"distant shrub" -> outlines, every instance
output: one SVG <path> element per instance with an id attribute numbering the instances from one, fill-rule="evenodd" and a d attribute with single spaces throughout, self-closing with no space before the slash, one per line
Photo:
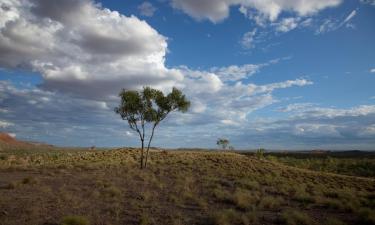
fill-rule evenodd
<path id="1" fill-rule="evenodd" d="M 88 225 L 90 224 L 88 219 L 86 217 L 80 216 L 67 216 L 62 219 L 62 224 L 60 225 Z"/>
<path id="2" fill-rule="evenodd" d="M 4 187 L 7 189 L 15 189 L 18 185 L 19 187 L 19 184 L 15 182 L 11 182 L 9 183 Z"/>
<path id="3" fill-rule="evenodd" d="M 247 190 L 241 189 L 236 189 L 232 199 L 233 203 L 239 208 L 244 210 L 246 209 L 255 208 L 257 202 L 259 198 L 258 196 L 251 195 L 253 194 Z"/>
<path id="4" fill-rule="evenodd" d="M 246 180 L 241 180 L 239 184 L 242 187 L 246 189 L 253 190 L 259 190 L 260 186 L 258 182 L 256 181 L 248 180 L 248 179 Z"/>
<path id="5" fill-rule="evenodd" d="M 266 197 L 262 198 L 259 204 L 259 207 L 263 209 L 274 210 L 280 208 L 282 202 L 282 198 L 278 197 L 278 198 L 270 196 L 264 196 Z"/>
<path id="6" fill-rule="evenodd" d="M 297 191 L 294 196 L 293 199 L 294 200 L 306 205 L 307 204 L 315 203 L 315 198 L 306 192 L 304 191 Z"/>
<path id="7" fill-rule="evenodd" d="M 327 225 L 344 225 L 346 224 L 342 221 L 338 219 L 334 218 L 328 218 L 325 223 Z"/>
<path id="8" fill-rule="evenodd" d="M 232 209 L 224 209 L 226 210 L 217 211 L 219 212 L 215 213 L 211 219 L 211 224 L 218 225 L 232 225 L 236 224 L 243 225 L 249 225 L 251 221 L 248 219 L 250 218 L 245 215 L 242 215 L 242 214 Z"/>
<path id="9" fill-rule="evenodd" d="M 139 221 L 139 225 L 149 225 L 153 224 L 153 222 L 152 218 L 151 218 L 147 215 L 146 214 L 142 214 Z"/>
<path id="10" fill-rule="evenodd" d="M 8 156 L 4 154 L 1 154 L 0 156 L 0 160 L 7 160 L 8 158 Z"/>
<path id="11" fill-rule="evenodd" d="M 290 225 L 308 225 L 313 224 L 311 219 L 307 214 L 300 211 L 292 210 L 287 210 L 283 212 L 281 216 L 281 221 L 283 224 Z"/>
<path id="12" fill-rule="evenodd" d="M 359 216 L 359 220 L 360 224 L 365 225 L 374 225 L 375 223 L 375 210 L 372 210 L 368 208 L 361 208 L 355 213 Z"/>
<path id="13" fill-rule="evenodd" d="M 217 188 L 213 190 L 213 195 L 215 198 L 217 200 L 221 202 L 230 202 L 231 200 L 231 196 L 229 192 L 220 188 Z"/>
<path id="14" fill-rule="evenodd" d="M 324 196 L 331 198 L 338 198 L 339 197 L 339 193 L 337 191 L 329 190 L 330 191 L 325 191 L 324 194 Z"/>
<path id="15" fill-rule="evenodd" d="M 260 148 L 258 149 L 257 149 L 255 154 L 258 159 L 264 158 L 265 149 L 261 148 Z"/>
<path id="16" fill-rule="evenodd" d="M 337 209 L 342 209 L 342 205 L 341 201 L 340 201 L 336 199 L 323 199 L 321 202 L 321 203 L 325 208 L 334 209 L 339 210 Z"/>
<path id="17" fill-rule="evenodd" d="M 111 198 L 120 196 L 121 194 L 121 190 L 118 188 L 114 186 L 110 186 L 112 187 L 108 187 L 103 190 L 102 193 L 105 197 L 111 197 Z"/>
<path id="18" fill-rule="evenodd" d="M 24 184 L 34 184 L 38 183 L 37 179 L 36 179 L 32 177 L 27 177 L 23 179 L 22 182 Z"/>

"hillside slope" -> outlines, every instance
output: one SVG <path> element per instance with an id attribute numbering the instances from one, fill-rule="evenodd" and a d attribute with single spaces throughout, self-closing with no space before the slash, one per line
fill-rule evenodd
<path id="1" fill-rule="evenodd" d="M 25 151 L 4 151 L 0 158 L 0 224 L 59 224 L 70 215 L 80 216 L 72 219 L 88 220 L 92 224 L 235 224 L 374 224 L 375 186 L 374 179 L 315 172 L 286 166 L 277 163 L 232 153 L 192 151 L 152 151 L 149 168 L 142 170 L 138 168 L 138 152 L 130 149 L 106 151 L 45 151 L 41 152 Z"/>

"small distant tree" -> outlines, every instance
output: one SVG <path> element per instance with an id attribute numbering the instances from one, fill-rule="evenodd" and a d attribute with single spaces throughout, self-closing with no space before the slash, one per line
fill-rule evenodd
<path id="1" fill-rule="evenodd" d="M 165 96 L 160 90 L 153 89 L 149 87 L 144 87 L 142 91 L 128 90 L 123 89 L 119 94 L 121 98 L 121 102 L 119 106 L 115 108 L 115 112 L 120 115 L 122 119 L 127 121 L 131 129 L 138 133 L 141 141 L 141 150 L 140 169 L 147 167 L 147 163 L 151 142 L 153 138 L 156 126 L 166 118 L 168 114 L 174 111 L 186 112 L 190 106 L 190 102 L 186 98 L 181 91 L 176 88 L 173 88 L 172 92 Z M 146 125 L 149 124 L 152 133 L 149 136 L 147 147 L 145 152 Z"/>
<path id="2" fill-rule="evenodd" d="M 256 150 L 256 156 L 259 160 L 260 159 L 264 158 L 265 149 L 264 148 L 260 148 Z"/>
<path id="3" fill-rule="evenodd" d="M 230 143 L 228 139 L 223 138 L 219 138 L 216 143 L 219 147 L 220 145 L 222 149 L 225 150 L 229 144 Z"/>

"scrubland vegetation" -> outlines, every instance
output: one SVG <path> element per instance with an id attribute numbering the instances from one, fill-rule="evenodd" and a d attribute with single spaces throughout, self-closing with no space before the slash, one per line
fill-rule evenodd
<path id="1" fill-rule="evenodd" d="M 317 153 L 313 152 L 283 152 L 285 153 L 270 152 L 263 155 L 263 153 L 261 157 L 266 157 L 268 160 L 282 163 L 286 165 L 317 171 L 335 173 L 354 176 L 369 177 L 375 178 L 375 152 L 347 151 L 345 152 L 321 152 Z M 255 155 L 259 158 L 258 152 L 254 153 L 245 153 L 245 155 Z"/>
<path id="2" fill-rule="evenodd" d="M 199 151 L 173 151 L 151 150 L 149 168 L 141 170 L 139 166 L 139 155 L 137 149 L 97 150 L 59 150 L 50 148 L 29 150 L 15 149 L 3 149 L 0 153 L 0 225 L 25 224 L 57 225 L 118 224 L 214 224 L 221 225 L 242 224 L 375 224 L 375 179 L 311 171 L 287 166 L 273 160 L 229 152 Z"/>

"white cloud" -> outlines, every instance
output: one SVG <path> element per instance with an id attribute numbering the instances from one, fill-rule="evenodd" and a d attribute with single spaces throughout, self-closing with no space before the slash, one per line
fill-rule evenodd
<path id="1" fill-rule="evenodd" d="M 182 74 L 177 70 L 166 68 L 164 64 L 167 47 L 166 38 L 160 34 L 145 22 L 133 16 L 128 17 L 100 6 L 88 0 L 66 1 L 48 0 L 26 0 L 21 3 L 14 1 L 8 1 L 1 3 L 2 22 L 0 20 L 0 66 L 10 68 L 22 68 L 40 72 L 44 80 L 42 87 L 46 90 L 60 91 L 87 98 L 100 99 L 110 98 L 117 95 L 117 91 L 123 87 L 128 88 L 137 88 L 141 85 L 152 85 L 166 89 L 170 88 L 183 78 Z"/>
<path id="2" fill-rule="evenodd" d="M 14 138 L 16 137 L 16 134 L 14 133 L 8 133 L 8 135 Z"/>
<path id="3" fill-rule="evenodd" d="M 345 19 L 340 22 L 339 20 L 329 19 L 325 19 L 323 22 L 315 32 L 315 34 L 321 34 L 337 30 L 345 25 L 348 28 L 355 28 L 355 26 L 353 24 L 349 23 L 356 15 L 357 14 L 357 10 L 353 10 L 349 15 L 345 17 Z"/>
<path id="4" fill-rule="evenodd" d="M 375 0 L 360 0 L 360 2 L 364 4 L 368 4 L 374 6 L 375 6 Z"/>
<path id="5" fill-rule="evenodd" d="M 248 49 L 250 49 L 254 47 L 255 36 L 257 32 L 257 29 L 255 28 L 251 31 L 247 32 L 243 35 L 241 40 L 240 43 L 241 44 L 243 48 Z"/>
<path id="6" fill-rule="evenodd" d="M 373 68 L 369 71 L 372 73 L 375 73 L 375 68 Z"/>
<path id="7" fill-rule="evenodd" d="M 293 112 L 298 114 L 294 114 L 295 116 L 300 117 L 309 117 L 330 118 L 345 117 L 349 117 L 366 116 L 370 114 L 375 114 L 375 105 L 362 105 L 355 107 L 354 107 L 347 109 L 328 108 L 320 107 L 316 106 L 316 104 L 308 103 L 302 103 L 298 104 L 293 104 L 289 105 L 282 110 L 282 111 L 287 112 Z"/>
<path id="8" fill-rule="evenodd" d="M 263 68 L 270 65 L 277 63 L 281 60 L 286 60 L 291 58 L 289 57 L 285 57 L 283 58 L 279 58 L 271 60 L 265 63 L 257 64 L 232 65 L 224 67 L 214 67 L 210 69 L 210 71 L 216 74 L 221 80 L 225 82 L 228 81 L 237 81 L 245 79 L 257 73 Z"/>
<path id="9" fill-rule="evenodd" d="M 361 128 L 359 132 L 359 136 L 364 137 L 370 136 L 371 137 L 375 137 L 375 124 L 371 124 L 371 125 Z"/>
<path id="10" fill-rule="evenodd" d="M 149 2 L 146 1 L 144 2 L 140 5 L 138 6 L 138 10 L 139 10 L 141 15 L 143 16 L 152 17 L 157 9 Z"/>
<path id="11" fill-rule="evenodd" d="M 355 15 L 356 17 L 357 11 L 355 10 L 353 10 L 345 19 L 342 23 L 347 23 L 348 22 L 353 18 L 354 18 Z"/>
<path id="12" fill-rule="evenodd" d="M 339 0 L 317 0 L 313 1 L 299 0 L 226 0 L 171 0 L 174 8 L 180 9 L 189 15 L 197 19 L 208 19 L 214 23 L 222 21 L 229 16 L 229 10 L 231 6 L 239 6 L 242 13 L 246 15 L 250 15 L 254 14 L 254 9 L 258 15 L 258 18 L 262 17 L 274 22 L 283 11 L 294 12 L 301 16 L 304 16 L 314 14 L 328 7 L 334 7 L 338 5 L 343 1 Z"/>
<path id="13" fill-rule="evenodd" d="M 263 67 L 266 65 L 262 64 L 246 64 L 240 66 L 236 65 L 232 65 L 225 67 L 216 68 L 212 68 L 211 71 L 217 74 L 222 80 L 227 81 L 236 81 L 244 79 L 251 76 L 256 73 Z"/>
<path id="14" fill-rule="evenodd" d="M 250 86 L 250 88 L 251 92 L 258 93 L 272 92 L 273 91 L 276 89 L 281 89 L 288 88 L 294 86 L 300 86 L 312 85 L 313 83 L 314 82 L 304 79 L 300 78 L 302 79 L 290 80 L 289 80 L 282 82 L 269 84 L 265 85 L 257 86 Z"/>
<path id="15" fill-rule="evenodd" d="M 117 103 L 117 92 L 122 88 L 139 88 L 148 84 L 158 89 L 167 90 L 173 86 L 180 88 L 192 102 L 192 110 L 186 114 L 180 115 L 166 121 L 166 127 L 171 129 L 179 124 L 198 125 L 216 127 L 228 125 L 243 127 L 247 125 L 249 114 L 279 101 L 272 93 L 276 90 L 286 88 L 311 85 L 311 81 L 299 79 L 261 85 L 255 84 L 244 80 L 266 66 L 276 63 L 279 59 L 260 64 L 231 65 L 227 67 L 216 67 L 206 70 L 196 70 L 186 67 L 168 68 L 164 65 L 167 51 L 167 38 L 161 35 L 147 23 L 134 16 L 127 17 L 117 12 L 106 9 L 88 0 L 24 0 L 22 4 L 15 1 L 2 2 L 0 24 L 0 66 L 11 69 L 19 68 L 40 73 L 43 79 L 42 84 L 37 87 L 17 87 L 9 82 L 0 81 L 0 107 L 12 113 L 1 113 L 3 122 L 14 124 L 11 131 L 27 139 L 41 140 L 45 137 L 50 137 L 58 143 L 64 144 L 64 138 L 69 137 L 81 145 L 83 137 L 88 140 L 98 140 L 98 133 L 103 135 L 100 140 L 124 136 L 124 127 L 112 110 Z M 171 132 L 170 135 L 179 135 Z"/>
<path id="16" fill-rule="evenodd" d="M 298 26 L 298 21 L 299 23 L 300 18 L 296 18 L 290 17 L 289 18 L 285 18 L 283 19 L 279 22 L 274 24 L 276 26 L 276 30 L 280 32 L 288 32 L 294 29 Z"/>
<path id="17" fill-rule="evenodd" d="M 303 123 L 301 124 L 296 124 L 294 128 L 294 134 L 298 136 L 315 137 L 313 138 L 320 137 L 339 137 L 341 136 L 339 132 L 337 130 L 338 126 L 327 124 L 307 123 Z"/>
<path id="18" fill-rule="evenodd" d="M 1 120 L 0 121 L 0 128 L 7 128 L 14 125 L 13 123 L 7 121 Z"/>

